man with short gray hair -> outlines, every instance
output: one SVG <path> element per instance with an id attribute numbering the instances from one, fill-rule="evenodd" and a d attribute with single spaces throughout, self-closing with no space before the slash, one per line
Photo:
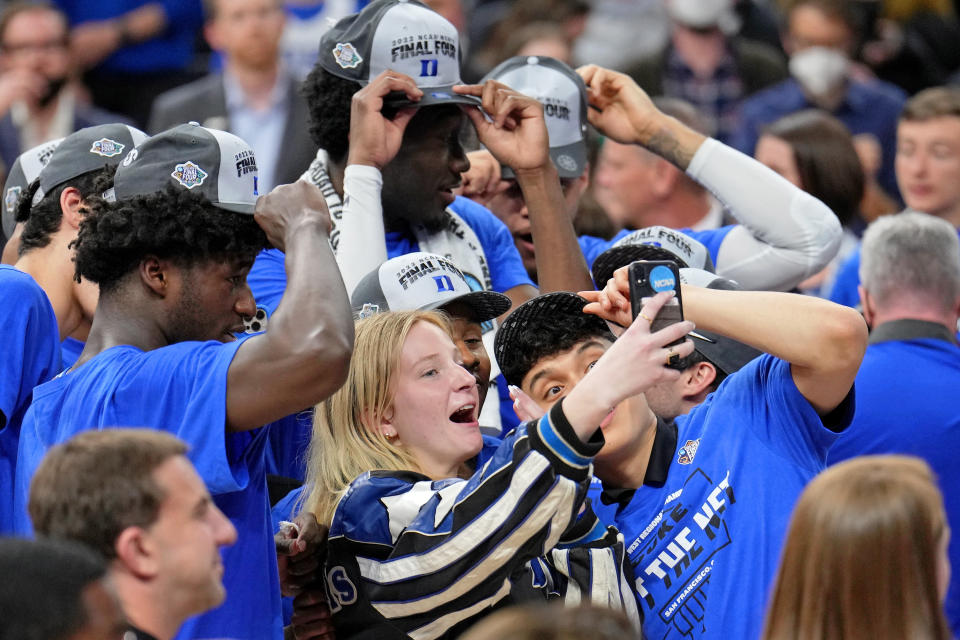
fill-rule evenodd
<path id="1" fill-rule="evenodd" d="M 879 219 L 868 228 L 863 240 L 859 291 L 866 320 L 872 329 L 866 354 L 856 379 L 856 410 L 853 422 L 828 453 L 829 465 L 858 455 L 896 453 L 916 455 L 930 463 L 939 479 L 950 528 L 956 531 L 960 524 L 960 465 L 956 465 L 955 452 L 960 450 L 960 397 L 957 392 L 960 375 L 960 348 L 956 335 L 960 304 L 960 244 L 956 230 L 947 220 L 921 213 L 907 212 Z M 955 636 L 960 629 L 960 580 L 952 579 L 945 602 L 945 611 Z M 953 566 L 960 566 L 960 547 L 955 538 L 949 541 L 948 553 Z M 949 570 L 941 572 L 941 580 L 947 580 Z"/>

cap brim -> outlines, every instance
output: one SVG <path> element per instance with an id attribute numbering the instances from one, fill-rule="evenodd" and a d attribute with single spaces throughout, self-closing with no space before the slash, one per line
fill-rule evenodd
<path id="1" fill-rule="evenodd" d="M 724 336 L 697 328 L 688 334 L 694 345 L 695 350 L 705 357 L 726 375 L 734 373 L 754 359 L 760 356 L 762 352 L 748 345 Z"/>
<path id="2" fill-rule="evenodd" d="M 233 212 L 245 214 L 253 215 L 255 210 L 255 203 L 228 203 L 214 202 L 213 205 L 218 208 Z"/>
<path id="3" fill-rule="evenodd" d="M 507 311 L 512 304 L 510 298 L 503 294 L 491 291 L 473 291 L 453 298 L 440 301 L 420 308 L 424 310 L 442 309 L 452 304 L 463 304 L 469 308 L 472 315 L 471 319 L 477 322 L 484 322 L 499 317 Z"/>
<path id="4" fill-rule="evenodd" d="M 613 275 L 616 270 L 638 260 L 666 260 L 674 262 L 681 268 L 687 267 L 686 263 L 671 252 L 655 245 L 649 244 L 636 244 L 611 247 L 599 255 L 594 261 L 591 269 L 595 284 L 599 287 L 604 286 Z"/>
<path id="5" fill-rule="evenodd" d="M 450 104 L 462 104 L 480 107 L 482 103 L 480 99 L 474 96 L 456 94 L 452 90 L 452 85 L 448 87 L 421 88 L 424 94 L 419 101 L 412 101 L 404 97 L 389 97 L 384 100 L 384 105 L 393 109 L 412 108 Z"/>
<path id="6" fill-rule="evenodd" d="M 551 158 L 560 178 L 578 178 L 583 175 L 587 165 L 587 151 L 585 142 L 578 142 L 567 145 L 549 148 Z M 501 177 L 508 179 L 516 179 L 512 168 L 501 165 Z"/>

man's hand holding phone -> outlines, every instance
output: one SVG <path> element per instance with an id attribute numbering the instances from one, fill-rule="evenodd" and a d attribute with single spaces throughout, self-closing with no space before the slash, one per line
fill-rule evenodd
<path id="1" fill-rule="evenodd" d="M 583 310 L 588 313 L 592 313 L 610 322 L 628 328 L 635 320 L 649 323 L 649 333 L 656 333 L 674 324 L 684 322 L 679 272 L 676 264 L 668 261 L 637 261 L 616 271 L 601 291 L 583 291 L 578 293 L 590 302 Z M 681 336 L 667 344 L 668 354 L 664 362 L 668 366 L 676 365 L 683 355 L 677 349 L 669 350 L 684 343 L 687 339 Z M 669 295 L 662 305 L 653 304 L 655 296 Z"/>

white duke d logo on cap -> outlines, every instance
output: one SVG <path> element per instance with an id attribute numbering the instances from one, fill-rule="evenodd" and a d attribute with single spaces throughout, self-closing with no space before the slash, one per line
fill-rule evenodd
<path id="1" fill-rule="evenodd" d="M 332 51 L 335 60 L 340 67 L 346 69 L 356 68 L 363 60 L 352 44 L 348 43 L 338 43 Z"/>
<path id="2" fill-rule="evenodd" d="M 192 161 L 188 161 L 177 165 L 171 175 L 174 179 L 189 190 L 197 186 L 202 185 L 208 174 Z"/>

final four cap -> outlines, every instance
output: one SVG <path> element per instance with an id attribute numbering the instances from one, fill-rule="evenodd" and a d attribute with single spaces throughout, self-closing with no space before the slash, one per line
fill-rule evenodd
<path id="1" fill-rule="evenodd" d="M 583 175 L 587 162 L 587 147 L 584 139 L 587 131 L 587 107 L 586 90 L 583 80 L 571 67 L 554 58 L 538 56 L 517 56 L 504 61 L 487 74 L 483 81 L 494 79 L 521 93 L 537 99 L 543 104 L 549 139 L 551 157 L 561 178 L 575 178 Z M 508 166 L 501 171 L 505 177 L 512 178 L 514 174 Z"/>
<path id="2" fill-rule="evenodd" d="M 205 128 L 196 123 L 189 123 L 175 127 L 151 137 L 142 144 L 128 153 L 117 169 L 113 188 L 103 196 L 108 200 L 121 200 L 163 191 L 169 186 L 203 194 L 216 207 L 230 211 L 249 214 L 253 213 L 258 195 L 257 184 L 257 166 L 252 148 L 239 137 L 223 131 Z"/>
<path id="3" fill-rule="evenodd" d="M 46 194 L 59 185 L 87 173 L 100 170 L 107 166 L 117 166 L 127 153 L 148 138 L 147 134 L 136 128 L 128 125 L 115 123 L 90 127 L 78 130 L 62 140 L 39 175 L 40 185 L 33 199 L 33 204 L 37 204 Z"/>
<path id="4" fill-rule="evenodd" d="M 364 277 L 357 285 L 351 297 L 351 303 L 355 311 L 362 312 L 364 305 L 376 305 L 379 311 L 392 310 L 431 310 L 456 302 L 464 304 L 471 310 L 474 321 L 483 322 L 500 316 L 510 308 L 511 302 L 507 296 L 497 292 L 471 289 L 462 272 L 449 260 L 439 255 L 422 252 L 415 252 L 390 259 Z"/>
<path id="5" fill-rule="evenodd" d="M 460 69 L 461 50 L 457 30 L 450 22 L 425 5 L 415 0 L 374 0 L 358 13 L 342 18 L 320 38 L 318 61 L 321 67 L 335 76 L 366 85 L 382 72 L 389 69 L 411 76 L 424 94 L 419 102 L 411 102 L 405 98 L 387 100 L 388 104 L 395 107 L 432 105 L 450 103 L 481 104 L 478 98 L 452 93 L 452 86 L 461 84 Z"/>
<path id="6" fill-rule="evenodd" d="M 8 238 L 12 236 L 17 222 L 16 215 L 17 204 L 21 195 L 34 180 L 38 178 L 40 172 L 47 163 L 62 139 L 62 138 L 43 143 L 24 152 L 15 160 L 8 173 L 3 189 L 2 228 L 4 233 Z"/>
<path id="7" fill-rule="evenodd" d="M 591 271 L 598 288 L 604 286 L 616 270 L 637 260 L 669 260 L 677 263 L 680 268 L 688 267 L 713 272 L 714 266 L 708 250 L 703 244 L 682 232 L 662 226 L 651 226 L 633 232 L 620 239 L 595 259 Z"/>

